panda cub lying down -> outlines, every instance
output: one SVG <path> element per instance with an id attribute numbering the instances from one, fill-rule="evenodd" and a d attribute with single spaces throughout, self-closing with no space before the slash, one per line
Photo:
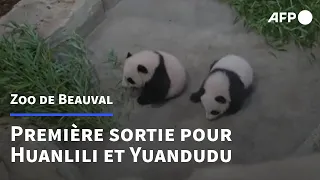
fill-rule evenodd
<path id="1" fill-rule="evenodd" d="M 137 101 L 140 105 L 157 104 L 161 104 L 170 99 L 177 97 L 182 93 L 185 88 L 187 84 L 187 74 L 184 68 L 177 58 L 172 55 L 162 51 L 154 51 L 144 50 L 132 55 L 130 52 L 128 54 L 124 64 L 122 84 L 125 87 L 130 87 L 142 89 Z"/>
<path id="2" fill-rule="evenodd" d="M 167 100 L 177 97 L 182 94 L 187 84 L 187 72 L 177 58 L 172 55 L 162 51 L 155 51 L 145 50 L 134 54 L 128 53 L 124 65 L 122 85 L 126 87 L 132 87 L 142 89 L 137 101 L 140 105 L 157 104 L 163 103 Z M 209 74 L 202 83 L 198 91 L 191 94 L 190 99 L 193 103 L 201 102 L 205 110 L 207 119 L 212 120 L 216 119 L 224 115 L 234 114 L 240 110 L 247 97 L 251 94 L 253 79 L 253 70 L 247 61 L 238 56 L 232 55 L 228 55 L 218 60 L 215 61 L 211 64 Z"/>
<path id="3" fill-rule="evenodd" d="M 253 70 L 247 61 L 242 58 L 238 56 L 232 55 L 228 55 L 218 60 L 214 61 L 210 67 L 209 73 L 201 85 L 198 91 L 191 94 L 190 100 L 195 103 L 201 102 L 205 110 L 207 120 L 212 120 L 217 119 L 223 115 L 229 115 L 234 114 L 240 110 L 247 97 L 250 95 L 253 89 Z"/>

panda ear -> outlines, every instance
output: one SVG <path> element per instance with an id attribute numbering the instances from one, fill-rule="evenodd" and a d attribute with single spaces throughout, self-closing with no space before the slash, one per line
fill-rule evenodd
<path id="1" fill-rule="evenodd" d="M 128 58 L 132 56 L 133 55 L 129 52 L 128 51 L 126 58 Z"/>
<path id="2" fill-rule="evenodd" d="M 204 95 L 205 91 L 205 89 L 204 88 L 200 88 L 197 92 L 192 93 L 190 97 L 191 102 L 196 103 L 200 102 L 201 101 L 201 97 Z"/>
<path id="3" fill-rule="evenodd" d="M 138 65 L 137 69 L 138 71 L 138 72 L 146 74 L 148 73 L 148 71 L 146 67 L 142 65 Z"/>

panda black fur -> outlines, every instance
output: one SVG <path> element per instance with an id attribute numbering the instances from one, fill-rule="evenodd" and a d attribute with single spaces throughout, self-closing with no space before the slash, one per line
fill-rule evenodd
<path id="1" fill-rule="evenodd" d="M 184 68 L 177 58 L 172 55 L 162 51 L 154 51 L 144 50 L 132 55 L 131 53 L 128 53 L 124 66 L 122 85 L 126 87 L 130 87 L 141 88 L 141 93 L 137 100 L 140 105 L 155 104 L 160 104 L 170 99 L 174 98 L 178 96 L 182 93 L 186 86 L 187 82 L 187 74 Z"/>
<path id="2" fill-rule="evenodd" d="M 218 119 L 220 117 L 224 115 L 229 115 L 237 113 L 242 107 L 244 102 L 251 93 L 253 89 L 253 71 L 251 67 L 247 61 L 240 57 L 235 55 L 228 55 L 218 60 L 214 61 L 211 65 L 209 74 L 203 82 L 201 86 L 198 91 L 191 94 L 190 100 L 195 103 L 201 102 L 205 109 L 206 113 L 206 118 L 210 120 Z"/>

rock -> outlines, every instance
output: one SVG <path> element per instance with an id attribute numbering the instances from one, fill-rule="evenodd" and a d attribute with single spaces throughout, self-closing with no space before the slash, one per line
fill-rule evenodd
<path id="1" fill-rule="evenodd" d="M 116 180 L 144 180 L 142 178 L 132 177 L 126 177 L 124 178 L 120 178 Z"/>
<path id="2" fill-rule="evenodd" d="M 309 137 L 300 145 L 294 154 L 296 156 L 300 156 L 312 153 L 318 151 L 320 151 L 320 123 L 319 126 L 313 130 Z"/>
<path id="3" fill-rule="evenodd" d="M 8 172 L 6 167 L 5 166 L 3 162 L 2 163 L 0 159 L 0 169 L 1 179 L 4 180 L 9 180 Z"/>
<path id="4" fill-rule="evenodd" d="M 18 23 L 27 23 L 33 25 L 35 25 L 39 32 L 43 37 L 53 36 L 52 39 L 53 42 L 63 40 L 66 34 L 72 33 L 74 31 L 79 31 L 80 35 L 85 36 L 93 30 L 104 18 L 104 8 L 101 0 L 41 0 L 22 0 L 8 13 L 0 19 L 0 24 L 5 24 L 10 21 L 14 21 Z M 1 26 L 0 31 L 0 35 L 7 31 L 5 28 Z"/>
<path id="5" fill-rule="evenodd" d="M 313 180 L 318 180 L 320 176 L 320 170 L 319 172 L 320 162 L 320 153 L 303 157 L 286 159 L 277 161 L 271 161 L 257 164 L 247 165 L 225 165 L 206 168 L 199 169 L 194 171 L 191 176 L 186 180 L 215 180 L 213 179 L 222 180 L 269 180 L 274 179 L 289 180 L 300 180 L 304 179 Z"/>
<path id="6" fill-rule="evenodd" d="M 5 171 L 0 165 L 0 172 L 7 171 L 9 176 L 10 180 L 66 180 L 81 180 L 81 174 L 78 168 L 74 164 L 66 163 L 28 163 L 26 162 L 22 163 L 18 162 L 14 163 L 11 162 L 11 147 L 17 147 L 15 148 L 23 147 L 26 149 L 34 150 L 35 149 L 40 150 L 44 149 L 49 150 L 56 150 L 60 149 L 58 145 L 53 142 L 25 142 L 23 137 L 18 137 L 16 142 L 11 142 L 11 130 L 10 126 L 14 125 L 18 125 L 25 128 L 34 129 L 38 128 L 27 123 L 28 122 L 21 119 L 9 118 L 0 118 L 0 162 L 6 166 Z"/>
<path id="7" fill-rule="evenodd" d="M 119 1 L 120 3 L 120 0 L 102 0 L 104 7 L 106 10 L 113 8 Z"/>

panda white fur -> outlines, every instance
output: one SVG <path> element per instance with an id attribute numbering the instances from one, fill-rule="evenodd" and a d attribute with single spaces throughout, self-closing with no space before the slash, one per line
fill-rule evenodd
<path id="1" fill-rule="evenodd" d="M 132 55 L 130 52 L 127 54 L 127 58 L 124 64 L 122 84 L 123 86 L 128 87 L 142 88 L 141 93 L 137 100 L 140 105 L 155 104 L 160 104 L 164 102 L 169 99 L 175 98 L 181 94 L 185 88 L 187 83 L 187 74 L 184 68 L 177 58 L 170 54 L 162 51 L 158 51 L 144 50 Z"/>
<path id="2" fill-rule="evenodd" d="M 203 82 L 201 86 L 198 91 L 191 94 L 190 99 L 192 102 L 197 103 L 201 101 L 206 113 L 206 118 L 209 120 L 214 120 L 224 115 L 234 114 L 240 110 L 246 98 L 251 94 L 253 86 L 253 70 L 249 63 L 244 59 L 238 56 L 234 55 L 228 55 L 218 60 L 214 61 L 211 65 L 209 74 Z"/>

